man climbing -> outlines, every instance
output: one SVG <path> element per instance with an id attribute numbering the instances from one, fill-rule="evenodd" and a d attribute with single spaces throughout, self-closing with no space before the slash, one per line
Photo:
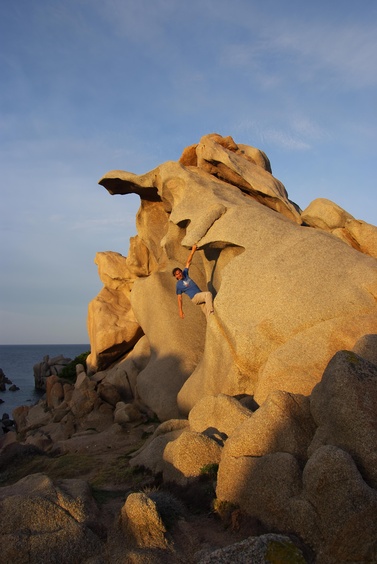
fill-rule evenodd
<path id="1" fill-rule="evenodd" d="M 179 315 L 183 320 L 184 314 L 182 304 L 182 294 L 186 293 L 195 305 L 201 305 L 208 321 L 210 314 L 213 314 L 213 300 L 211 292 L 208 291 L 202 292 L 195 282 L 189 277 L 189 269 L 194 254 L 197 249 L 196 243 L 192 248 L 183 271 L 179 267 L 175 267 L 172 272 L 177 281 L 176 286 L 176 291 L 178 302 Z"/>

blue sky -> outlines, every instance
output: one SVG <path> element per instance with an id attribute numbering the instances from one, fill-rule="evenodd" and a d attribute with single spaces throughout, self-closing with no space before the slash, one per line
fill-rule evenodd
<path id="1" fill-rule="evenodd" d="M 0 137 L 1 195 L 0 344 L 87 343 L 86 321 L 88 304 L 102 288 L 93 260 L 97 251 L 112 250 L 127 255 L 130 237 L 136 234 L 135 215 L 139 205 L 137 196 L 111 196 L 96 182 L 111 168 L 143 173 L 164 162 L 178 159 L 184 147 L 197 142 L 203 134 L 215 132 L 266 151 L 274 174 L 285 186 L 290 196 L 303 210 L 314 198 L 325 197 L 337 203 L 358 219 L 377 225 L 376 157 L 377 149 L 377 3 L 373 0 L 335 2 L 292 0 L 189 0 L 0 0 Z"/>

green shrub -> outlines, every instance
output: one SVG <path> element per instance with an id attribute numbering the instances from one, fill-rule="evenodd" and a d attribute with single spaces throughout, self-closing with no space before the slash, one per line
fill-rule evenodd
<path id="1" fill-rule="evenodd" d="M 91 351 L 87 351 L 79 355 L 67 365 L 63 369 L 60 375 L 60 377 L 68 380 L 74 383 L 76 380 L 76 365 L 82 364 L 86 370 L 87 366 L 86 365 L 86 360 Z"/>
<path id="2" fill-rule="evenodd" d="M 210 464 L 204 465 L 200 470 L 200 474 L 208 476 L 210 479 L 215 480 L 217 479 L 217 475 L 219 466 L 217 463 L 212 463 Z"/>

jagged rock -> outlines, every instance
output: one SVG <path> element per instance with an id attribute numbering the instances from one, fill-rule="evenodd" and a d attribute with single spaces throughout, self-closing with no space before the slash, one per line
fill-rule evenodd
<path id="1" fill-rule="evenodd" d="M 262 152 L 257 149 L 243 145 L 241 150 L 230 137 L 224 138 L 216 134 L 204 135 L 196 147 L 197 161 L 197 167 L 229 183 L 238 187 L 252 196 L 252 197 L 300 224 L 302 220 L 296 208 L 288 199 L 288 195 L 282 183 L 272 176 L 268 159 Z"/>
<path id="2" fill-rule="evenodd" d="M 12 386 L 12 383 L 10 379 L 6 376 L 1 368 L 0 369 L 0 390 L 1 392 L 5 392 L 6 390 L 6 385 Z M 3 400 L 0 400 L 0 403 L 3 403 Z M 8 389 L 11 390 L 11 387 Z"/>
<path id="3" fill-rule="evenodd" d="M 141 399 L 162 419 L 175 418 L 180 414 L 186 415 L 203 396 L 249 394 L 260 405 L 273 390 L 309 395 L 333 354 L 339 349 L 350 349 L 361 336 L 377 332 L 376 280 L 377 264 L 375 260 L 351 248 L 330 233 L 302 226 L 299 207 L 288 200 L 285 188 L 271 174 L 265 157 L 255 149 L 238 146 L 232 139 L 206 135 L 195 148 L 190 148 L 179 163 L 168 162 L 141 176 L 121 171 L 111 171 L 99 181 L 112 194 L 137 193 L 142 200 L 137 220 L 139 236 L 147 248 L 149 273 L 135 279 L 130 294 L 131 307 L 151 347 L 151 360 L 136 378 Z M 184 321 L 178 318 L 174 281 L 170 273 L 172 267 L 185 264 L 189 248 L 195 243 L 200 244 L 189 272 L 203 289 L 210 289 L 214 296 L 215 313 L 207 325 L 199 309 L 188 302 Z M 352 219 L 338 210 L 341 218 L 330 225 L 345 224 Z M 138 248 L 134 239 L 133 252 Z M 166 402 L 162 392 L 166 388 Z"/>
<path id="4" fill-rule="evenodd" d="M 133 281 L 135 277 L 128 267 L 127 259 L 118 253 L 108 251 L 96 254 L 95 262 L 98 266 L 99 275 L 104 286 L 99 295 L 89 304 L 87 325 L 91 346 L 91 352 L 86 361 L 90 372 L 102 370 L 123 356 L 127 351 L 131 350 L 134 345 L 143 334 L 131 308 L 129 296 Z"/>
<path id="5" fill-rule="evenodd" d="M 95 532 L 98 511 L 87 484 L 79 480 L 65 480 L 55 484 L 44 474 L 33 474 L 12 485 L 0 488 L 0 534 L 2 558 L 4 562 L 52 562 L 63 561 L 68 564 L 77 564 L 102 553 L 102 544 L 99 537 Z"/>

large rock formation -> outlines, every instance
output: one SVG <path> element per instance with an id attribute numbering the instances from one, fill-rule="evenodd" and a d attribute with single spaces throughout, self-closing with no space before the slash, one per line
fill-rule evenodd
<path id="1" fill-rule="evenodd" d="M 153 474 L 168 489 L 206 499 L 217 494 L 213 509 L 236 529 L 243 519 L 257 525 L 248 529 L 248 539 L 219 551 L 200 549 L 173 493 L 156 490 L 130 493 L 108 538 L 92 521 L 98 515 L 83 481 L 52 482 L 41 474 L 0 489 L 0 502 L 3 519 L 0 535 L 7 544 L 5 556 L 14 561 L 14 546 L 20 546 L 21 559 L 36 563 L 44 553 L 49 561 L 205 562 L 246 560 L 304 562 L 304 555 L 314 552 L 317 564 L 377 562 L 377 412 L 377 283 L 376 228 L 356 219 L 331 201 L 317 200 L 304 211 L 290 201 L 283 185 L 273 175 L 265 153 L 212 134 L 185 150 L 179 162 L 169 162 L 142 176 L 114 170 L 100 181 L 113 194 L 139 193 L 141 204 L 137 219 L 138 235 L 132 238 L 127 258 L 113 252 L 99 253 L 96 258 L 104 288 L 90 305 L 88 321 L 91 347 L 87 373 L 79 364 L 74 385 L 55 374 L 46 378 L 46 397 L 35 406 L 18 408 L 13 412 L 17 433 L 11 431 L 0 445 L 0 471 L 21 454 L 43 451 L 52 455 L 73 452 L 128 453 L 129 465 Z M 184 319 L 179 319 L 172 266 L 183 266 L 194 242 L 199 245 L 189 272 L 201 287 L 213 292 L 215 312 L 206 323 L 203 313 L 187 299 Z M 148 422 L 144 445 L 140 421 Z"/>
<path id="2" fill-rule="evenodd" d="M 213 134 L 203 137 L 198 145 L 186 148 L 179 162 L 167 162 L 142 176 L 115 170 L 105 175 L 99 182 L 112 194 L 137 193 L 142 200 L 137 219 L 138 235 L 132 239 L 128 259 L 104 252 L 96 258 L 105 287 L 89 307 L 89 329 L 93 349 L 88 361 L 92 371 L 105 368 L 119 356 L 131 350 L 142 334 L 149 343 L 150 359 L 136 376 L 136 388 L 140 398 L 163 420 L 186 415 L 204 395 L 252 395 L 257 404 L 262 404 L 270 392 L 277 390 L 308 395 L 319 380 L 328 362 L 336 351 L 351 348 L 361 336 L 377 332 L 377 262 L 372 258 L 377 229 L 371 225 L 362 232 L 369 231 L 357 244 L 358 230 L 352 229 L 352 238 L 331 232 L 349 227 L 352 216 L 334 204 L 324 203 L 308 208 L 303 216 L 299 207 L 290 201 L 284 186 L 272 175 L 268 157 L 255 148 L 238 145 L 232 139 Z M 199 247 L 189 272 L 201 287 L 214 293 L 215 314 L 207 325 L 200 309 L 185 303 L 187 314 L 184 320 L 178 318 L 172 266 L 185 264 L 189 249 L 195 242 Z"/>

